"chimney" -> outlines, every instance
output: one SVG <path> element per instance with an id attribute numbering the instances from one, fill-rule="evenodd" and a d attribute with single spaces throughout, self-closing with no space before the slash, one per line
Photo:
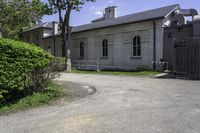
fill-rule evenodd
<path id="1" fill-rule="evenodd" d="M 53 21 L 52 23 L 53 25 L 53 33 L 55 36 L 58 32 L 58 22 Z"/>
<path id="2" fill-rule="evenodd" d="M 116 8 L 118 7 L 115 6 L 111 6 L 113 7 L 109 7 L 105 8 L 105 12 L 104 17 L 105 15 L 105 20 L 112 19 L 116 18 Z"/>

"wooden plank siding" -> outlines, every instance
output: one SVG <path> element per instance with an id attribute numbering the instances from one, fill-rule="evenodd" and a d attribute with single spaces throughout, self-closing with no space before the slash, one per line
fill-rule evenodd
<path id="1" fill-rule="evenodd" d="M 174 49 L 173 67 L 173 72 L 176 74 L 182 74 L 187 76 L 188 78 L 196 80 L 200 80 L 200 38 L 189 38 L 187 39 L 177 39 L 175 40 Z"/>

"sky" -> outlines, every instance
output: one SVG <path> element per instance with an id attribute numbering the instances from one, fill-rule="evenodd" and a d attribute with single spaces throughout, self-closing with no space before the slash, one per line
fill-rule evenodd
<path id="1" fill-rule="evenodd" d="M 180 4 L 181 8 L 188 9 L 188 8 L 192 8 L 197 9 L 197 10 L 200 14 L 200 1 L 198 0 L 96 0 L 96 2 L 88 2 L 84 5 L 83 6 L 80 12 L 74 11 L 72 13 L 70 21 L 71 26 L 76 26 L 85 24 L 89 23 L 93 20 L 97 18 L 102 17 L 104 9 L 105 8 L 109 6 L 117 6 L 117 16 L 122 16 L 138 12 L 147 10 L 161 7 L 176 4 Z M 52 21 L 58 21 L 58 15 L 56 14 L 54 15 L 48 16 L 44 16 L 43 18 L 43 22 Z M 41 0 L 44 2 L 48 2 L 48 0 Z"/>

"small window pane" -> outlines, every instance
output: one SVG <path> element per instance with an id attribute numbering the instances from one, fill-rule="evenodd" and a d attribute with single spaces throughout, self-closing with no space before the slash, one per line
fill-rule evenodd
<path id="1" fill-rule="evenodd" d="M 137 56 L 141 56 L 141 47 L 139 45 L 137 51 Z"/>
<path id="2" fill-rule="evenodd" d="M 104 41 L 103 39 L 102 46 L 102 56 L 108 56 L 108 46 L 107 42 L 109 42 L 105 39 Z"/>
<path id="3" fill-rule="evenodd" d="M 80 44 L 80 57 L 84 57 L 84 43 L 82 41 Z"/>
<path id="4" fill-rule="evenodd" d="M 138 35 L 137 41 L 137 45 L 139 45 L 140 47 L 141 43 L 140 40 L 141 42 L 141 40 L 139 36 Z"/>
<path id="5" fill-rule="evenodd" d="M 141 40 L 139 36 L 135 36 L 133 39 L 133 56 L 141 56 Z"/>
<path id="6" fill-rule="evenodd" d="M 137 56 L 136 47 L 134 47 L 133 50 L 133 56 Z"/>
<path id="7" fill-rule="evenodd" d="M 135 47 L 137 43 L 136 40 L 136 36 L 133 40 L 133 44 Z"/>

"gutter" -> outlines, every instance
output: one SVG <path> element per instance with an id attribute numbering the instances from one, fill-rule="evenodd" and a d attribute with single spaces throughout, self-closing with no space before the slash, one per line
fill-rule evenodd
<path id="1" fill-rule="evenodd" d="M 31 29 L 21 32 L 21 34 L 25 34 L 25 33 L 29 32 L 40 29 L 53 29 L 49 27 L 37 27 L 39 28 L 35 28 Z"/>
<path id="2" fill-rule="evenodd" d="M 54 56 L 56 56 L 56 45 L 55 47 L 56 44 L 55 37 L 53 37 L 54 49 Z"/>
<path id="3" fill-rule="evenodd" d="M 73 31 L 73 28 L 71 34 L 75 34 L 85 32 L 97 30 L 102 29 L 114 27 L 119 26 L 130 24 L 138 23 L 143 22 L 155 21 L 156 20 L 164 19 L 166 17 L 162 16 L 164 17 L 160 17 L 151 19 L 142 20 L 140 21 L 130 22 L 119 24 L 109 25 L 100 27 L 92 28 L 84 30 L 77 31 Z M 59 34 L 53 35 L 52 33 L 52 35 L 45 37 L 42 38 L 45 39 L 52 38 L 53 36 L 57 37 L 61 35 Z M 79 27 L 78 25 L 77 27 Z M 74 28 L 76 28 L 75 26 Z"/>
<path id="4" fill-rule="evenodd" d="M 152 21 L 163 19 L 166 17 L 164 16 L 162 16 L 160 17 L 147 19 L 135 21 L 123 23 L 115 24 L 111 25 L 107 25 L 98 27 L 90 28 L 91 29 L 87 29 L 83 30 L 85 29 L 78 31 L 73 31 L 73 28 L 72 30 L 72 34 L 84 32 L 91 31 L 95 30 L 108 28 L 113 27 L 125 25 L 130 24 L 138 23 Z M 77 27 L 79 27 L 78 25 Z M 74 28 L 76 28 L 75 26 Z"/>

